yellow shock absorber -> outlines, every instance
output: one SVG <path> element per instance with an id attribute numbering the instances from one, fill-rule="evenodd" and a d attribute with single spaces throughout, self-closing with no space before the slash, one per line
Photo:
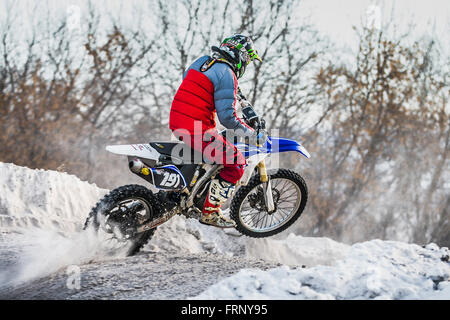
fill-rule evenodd
<path id="1" fill-rule="evenodd" d="M 257 166 L 259 171 L 260 177 L 260 181 L 263 182 L 268 182 L 268 178 L 266 166 L 265 161 L 265 159 L 263 159 L 263 160 L 259 162 Z M 262 145 L 261 144 L 257 144 L 258 147 L 262 147 Z"/>
<path id="2" fill-rule="evenodd" d="M 262 160 L 262 161 L 258 163 L 258 168 L 260 176 L 261 183 L 262 182 L 267 182 L 268 180 L 267 170 L 266 168 L 265 159 Z"/>

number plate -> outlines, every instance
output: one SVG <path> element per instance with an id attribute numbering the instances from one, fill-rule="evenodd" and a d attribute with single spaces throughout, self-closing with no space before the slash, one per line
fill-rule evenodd
<path id="1" fill-rule="evenodd" d="M 164 167 L 152 168 L 153 182 L 156 187 L 160 189 L 169 190 L 177 190 L 182 189 L 186 187 L 186 182 L 183 176 L 176 166 L 165 166 Z"/>

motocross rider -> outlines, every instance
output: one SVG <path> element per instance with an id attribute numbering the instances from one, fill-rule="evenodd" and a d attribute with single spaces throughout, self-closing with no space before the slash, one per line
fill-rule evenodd
<path id="1" fill-rule="evenodd" d="M 236 115 L 236 105 L 240 103 L 241 107 L 248 103 L 240 93 L 238 86 L 238 79 L 242 77 L 250 62 L 256 60 L 262 61 L 254 47 L 252 40 L 248 37 L 240 34 L 236 34 L 223 40 L 220 47 L 213 46 L 211 56 L 204 56 L 197 59 L 184 73 L 182 82 L 172 102 L 169 125 L 175 136 L 189 145 L 196 150 L 206 154 L 205 149 L 213 147 L 213 153 L 222 153 L 224 157 L 223 167 L 220 172 L 211 182 L 203 208 L 200 222 L 223 228 L 235 226 L 235 222 L 222 214 L 220 207 L 234 193 L 235 185 L 244 173 L 245 158 L 235 146 L 216 130 L 215 113 L 221 125 L 228 129 L 241 131 L 259 141 L 265 138 L 264 133 L 256 132 Z M 225 152 L 232 153 L 232 158 L 225 156 Z M 179 132 L 189 132 L 188 138 Z"/>

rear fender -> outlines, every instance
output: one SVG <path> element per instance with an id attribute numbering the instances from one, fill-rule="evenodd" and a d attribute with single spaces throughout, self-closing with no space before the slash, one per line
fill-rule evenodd
<path id="1" fill-rule="evenodd" d="M 124 155 L 131 157 L 136 157 L 150 160 L 155 161 L 159 161 L 160 153 L 158 152 L 148 144 L 132 144 L 130 145 L 115 145 L 107 146 L 106 149 L 107 151 L 115 154 Z"/>

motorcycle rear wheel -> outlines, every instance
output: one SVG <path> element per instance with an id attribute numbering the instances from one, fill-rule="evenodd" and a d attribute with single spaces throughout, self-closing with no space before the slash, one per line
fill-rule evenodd
<path id="1" fill-rule="evenodd" d="M 92 226 L 96 232 L 108 241 L 108 250 L 113 251 L 118 251 L 125 250 L 126 256 L 131 256 L 137 254 L 142 248 L 152 237 L 157 228 L 152 229 L 136 234 L 132 234 L 138 224 L 142 224 L 158 217 L 159 211 L 156 198 L 150 190 L 140 185 L 124 185 L 113 190 L 102 198 L 91 210 L 84 226 L 85 230 Z"/>

